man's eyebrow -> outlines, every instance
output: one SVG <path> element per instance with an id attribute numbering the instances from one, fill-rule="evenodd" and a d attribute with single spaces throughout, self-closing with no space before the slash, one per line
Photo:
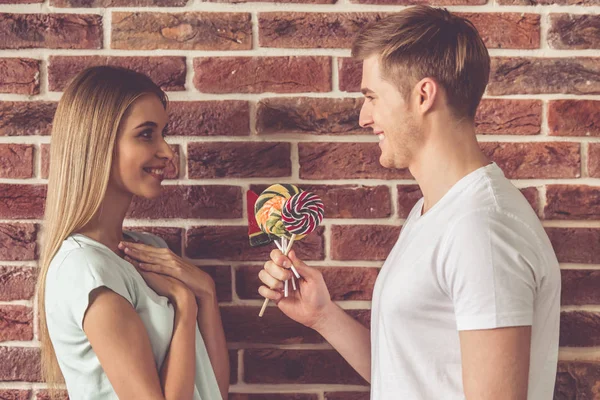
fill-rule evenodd
<path id="1" fill-rule="evenodd" d="M 370 89 L 366 87 L 365 88 L 361 88 L 361 91 L 363 95 L 366 95 L 368 93 L 372 93 L 374 92 Z"/>
<path id="2" fill-rule="evenodd" d="M 142 123 L 135 128 L 133 129 L 136 129 L 144 127 L 157 127 L 157 124 L 155 122 L 151 121 L 146 121 Z"/>

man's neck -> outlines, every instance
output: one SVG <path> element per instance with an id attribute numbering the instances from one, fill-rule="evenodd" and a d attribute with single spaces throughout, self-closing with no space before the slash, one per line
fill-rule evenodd
<path id="1" fill-rule="evenodd" d="M 427 212 L 432 207 L 459 181 L 472 172 L 490 163 L 486 156 L 482 153 L 477 142 L 473 127 L 469 123 L 462 126 L 456 126 L 454 130 L 445 132 L 441 131 L 433 132 L 413 160 L 409 169 L 419 185 L 424 197 L 423 213 Z"/>

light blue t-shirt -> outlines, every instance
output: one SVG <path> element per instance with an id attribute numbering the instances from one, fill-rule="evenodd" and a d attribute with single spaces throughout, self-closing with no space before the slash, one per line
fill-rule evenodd
<path id="1" fill-rule="evenodd" d="M 49 334 L 71 399 L 84 400 L 101 400 L 118 399 L 82 327 L 84 315 L 89 304 L 89 293 L 99 287 L 107 287 L 130 302 L 140 317 L 148 333 L 157 370 L 161 367 L 169 348 L 173 332 L 174 318 L 174 310 L 166 297 L 160 296 L 151 289 L 132 265 L 118 256 L 106 246 L 90 238 L 80 234 L 73 234 L 65 240 L 50 265 L 46 282 L 45 307 Z M 207 400 L 222 399 L 204 342 L 196 326 L 196 370 L 194 400 Z M 157 236 L 127 231 L 127 235 L 143 243 L 162 248 L 167 247 L 166 243 Z"/>

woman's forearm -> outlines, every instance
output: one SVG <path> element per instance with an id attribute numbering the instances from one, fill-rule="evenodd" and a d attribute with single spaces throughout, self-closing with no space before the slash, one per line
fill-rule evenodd
<path id="1" fill-rule="evenodd" d="M 212 367 L 216 376 L 217 382 L 223 399 L 227 399 L 229 387 L 230 373 L 229 359 L 226 341 L 216 296 L 211 296 L 206 299 L 198 299 L 198 307 L 197 320 L 198 326 L 204 340 Z"/>
<path id="2" fill-rule="evenodd" d="M 193 399 L 195 383 L 195 353 L 196 325 L 197 305 L 193 296 L 182 296 L 173 300 L 175 311 L 175 317 L 173 333 L 170 346 L 160 371 L 161 384 L 163 391 L 166 400 L 176 400 Z"/>

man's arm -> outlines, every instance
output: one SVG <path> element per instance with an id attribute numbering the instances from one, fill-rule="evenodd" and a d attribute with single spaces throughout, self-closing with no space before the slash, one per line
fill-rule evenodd
<path id="1" fill-rule="evenodd" d="M 340 354 L 369 384 L 371 380 L 371 352 L 370 331 L 364 326 L 354 319 L 338 306 L 332 301 L 325 314 L 326 316 L 319 325 L 313 328 L 322 335 Z"/>
<path id="2" fill-rule="evenodd" d="M 264 285 L 259 288 L 259 293 L 264 297 L 276 302 L 280 310 L 293 320 L 313 329 L 320 333 L 348 362 L 364 379 L 370 382 L 371 347 L 369 330 L 351 317 L 332 301 L 321 272 L 308 266 L 304 262 L 297 258 L 293 250 L 287 258 L 278 250 L 274 250 L 271 254 L 271 261 L 266 262 L 264 269 L 260 271 L 259 276 Z M 287 298 L 282 295 L 283 282 L 293 276 L 290 270 L 292 263 L 302 277 L 299 283 L 299 290 L 290 292 Z"/>
<path id="3" fill-rule="evenodd" d="M 459 332 L 461 350 L 463 383 L 466 400 L 527 400 L 530 354 L 531 330 L 529 326 L 479 330 L 465 330 Z"/>

